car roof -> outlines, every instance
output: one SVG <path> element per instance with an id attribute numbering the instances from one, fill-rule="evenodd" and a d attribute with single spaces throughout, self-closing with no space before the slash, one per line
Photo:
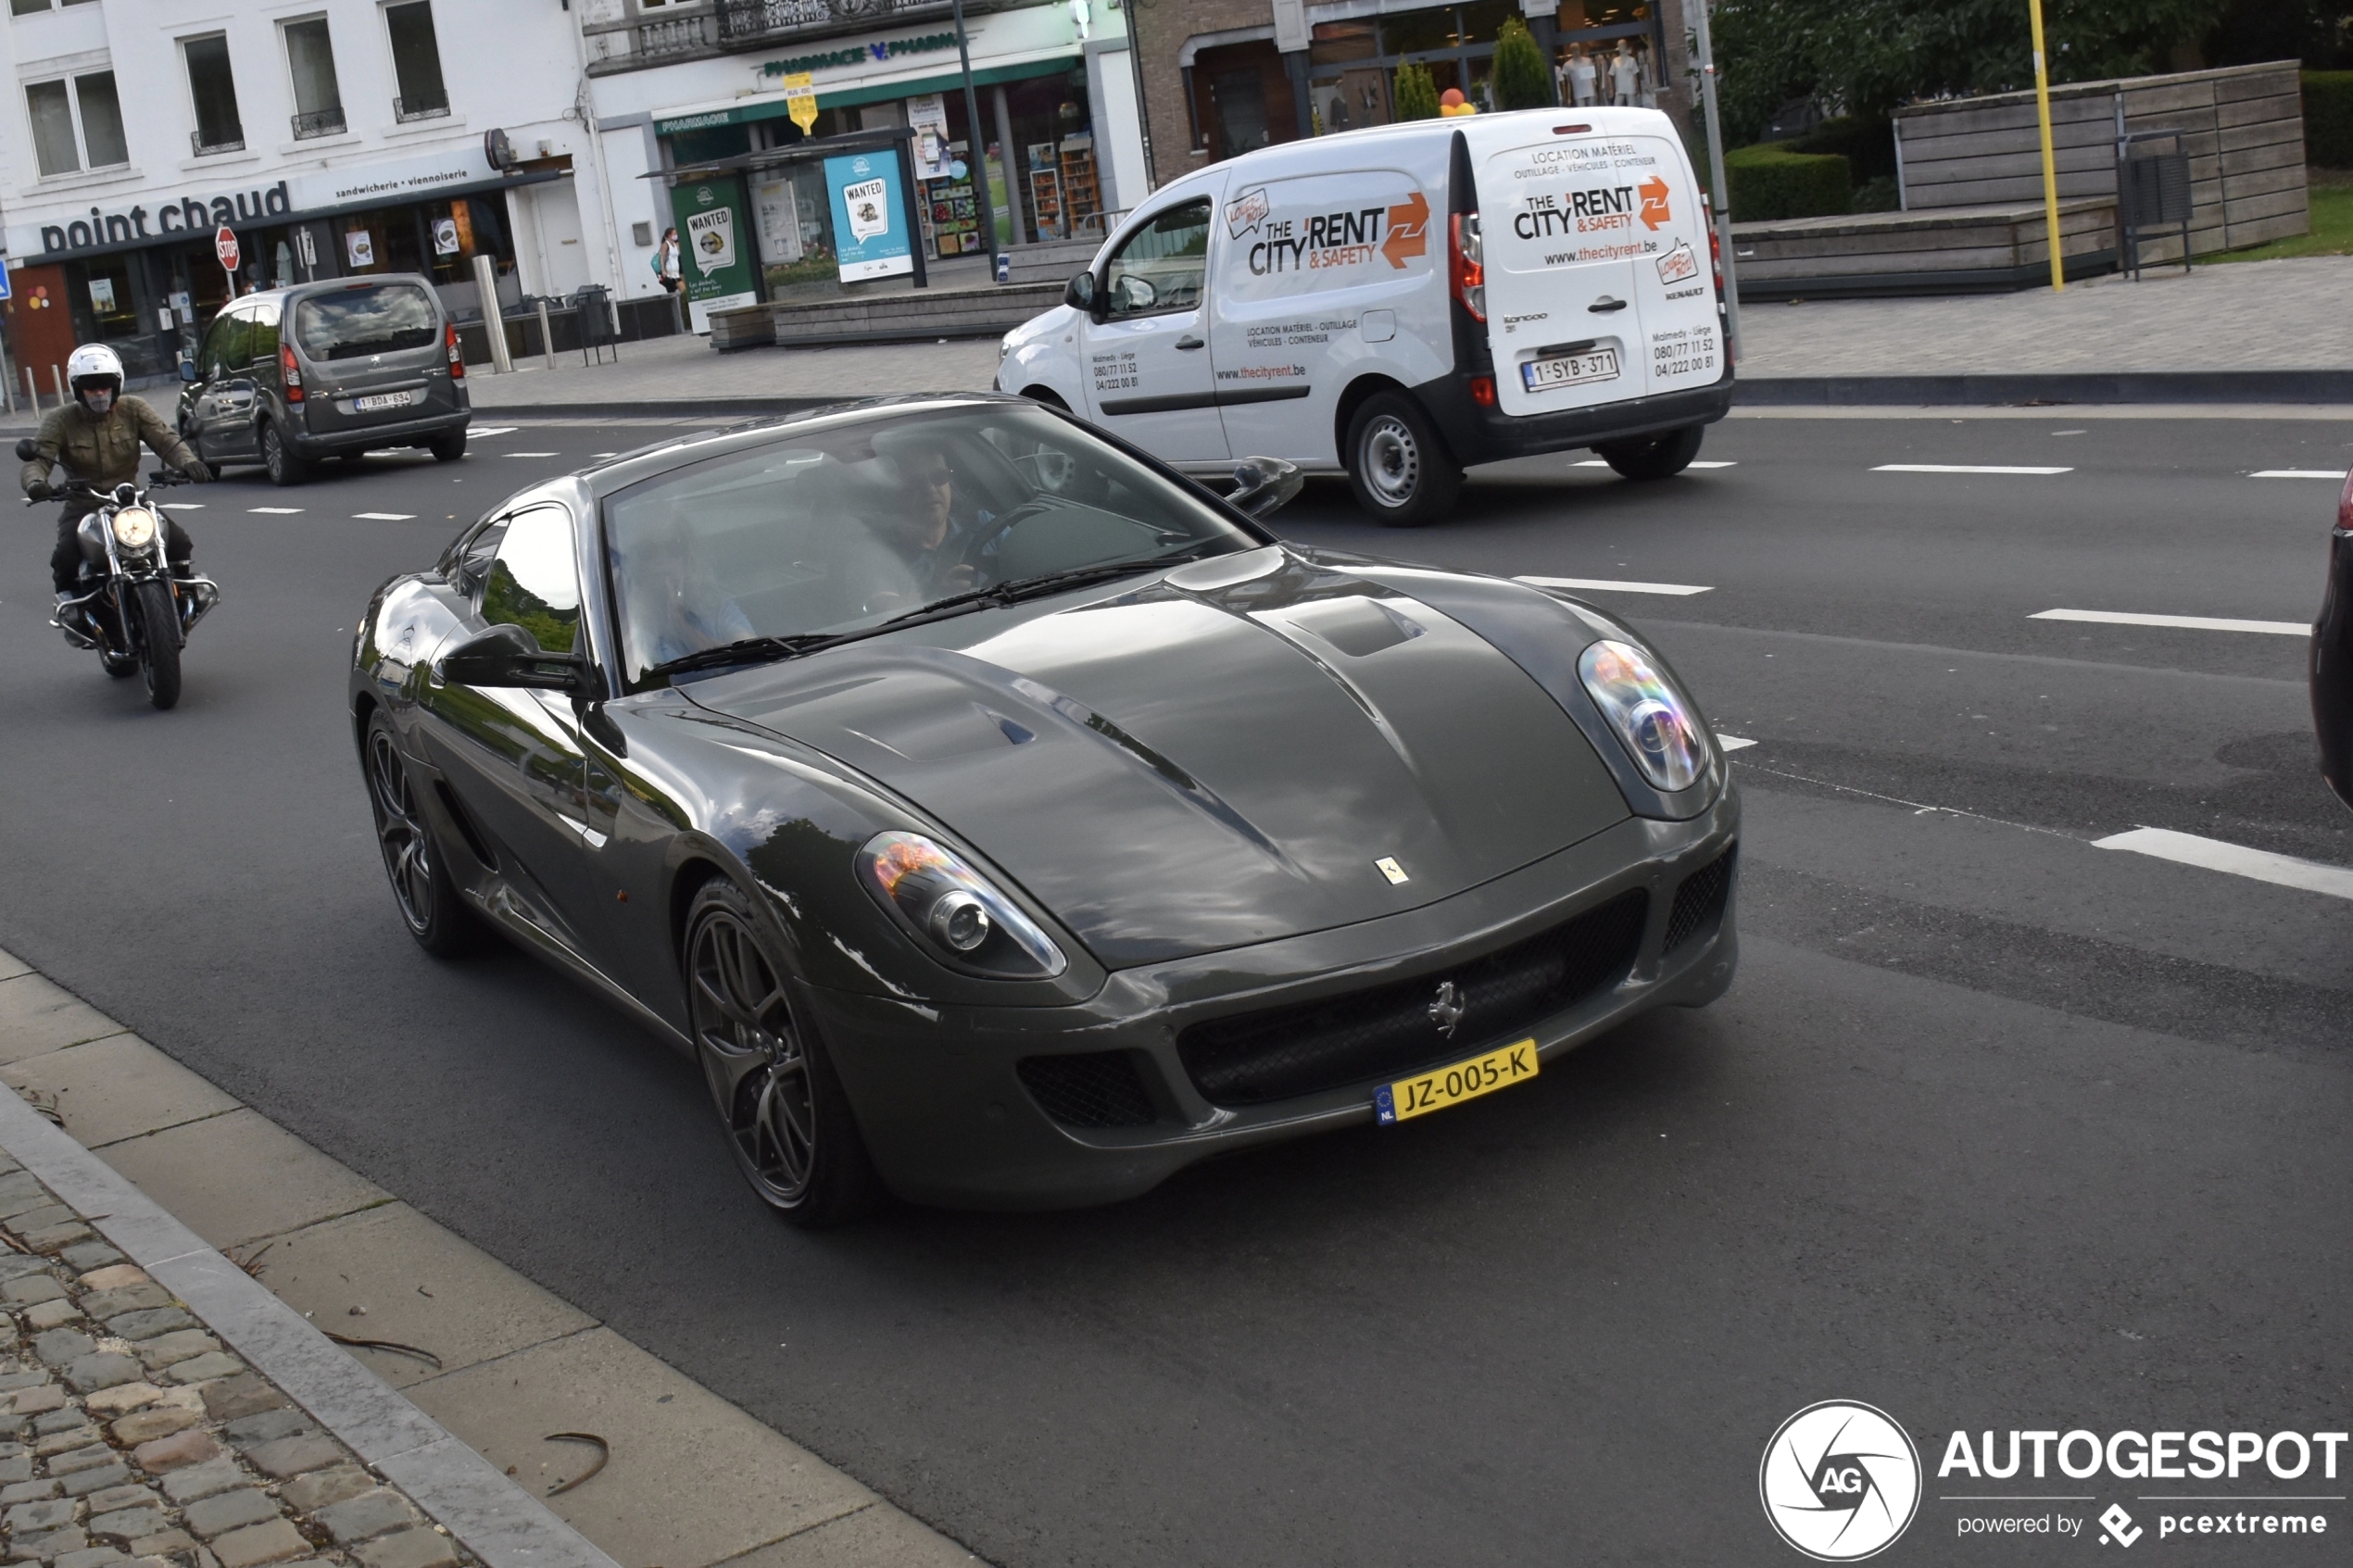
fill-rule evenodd
<path id="1" fill-rule="evenodd" d="M 321 279 L 241 295 L 232 303 L 240 305 L 251 302 L 275 303 L 312 295 L 354 289 L 372 284 L 396 283 L 413 283 L 421 286 L 438 296 L 432 281 L 420 273 L 384 273 Z"/>

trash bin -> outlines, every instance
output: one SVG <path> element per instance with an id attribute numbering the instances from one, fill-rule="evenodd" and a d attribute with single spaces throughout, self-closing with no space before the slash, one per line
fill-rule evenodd
<path id="1" fill-rule="evenodd" d="M 618 359 L 618 325 L 611 307 L 609 290 L 603 285 L 590 284 L 585 286 L 569 299 L 575 313 L 575 322 L 585 363 L 590 363 L 592 355 L 600 362 L 604 352 L 610 348 L 616 364 Z"/>

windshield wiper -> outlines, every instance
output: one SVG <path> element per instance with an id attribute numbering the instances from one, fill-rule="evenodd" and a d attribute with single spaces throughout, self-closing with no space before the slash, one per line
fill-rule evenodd
<path id="1" fill-rule="evenodd" d="M 914 623 L 971 609 L 1006 605 L 1099 581 L 1139 573 L 1196 558 L 1218 542 L 1207 541 L 1189 548 L 1144 558 L 1094 563 L 1005 582 L 951 596 L 886 620 L 875 630 Z"/>
<path id="2" fill-rule="evenodd" d="M 656 664 L 646 671 L 647 676 L 663 676 L 760 661 L 784 659 L 861 635 L 856 632 L 841 633 L 808 633 L 785 636 L 755 636 L 693 652 Z"/>

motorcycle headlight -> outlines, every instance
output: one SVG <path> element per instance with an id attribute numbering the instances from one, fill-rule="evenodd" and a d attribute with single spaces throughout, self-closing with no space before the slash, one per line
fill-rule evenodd
<path id="1" fill-rule="evenodd" d="M 867 886 L 920 942 L 951 966 L 1003 978 L 1049 978 L 1063 972 L 1068 961 L 1054 942 L 1017 907 L 951 851 L 921 835 L 893 830 L 877 834 L 858 854 L 859 871 Z"/>
<path id="2" fill-rule="evenodd" d="M 1708 762 L 1707 746 L 1692 706 L 1653 665 L 1642 651 L 1624 642 L 1606 639 L 1592 644 L 1579 658 L 1579 668 L 1583 684 L 1645 777 L 1662 792 L 1672 793 L 1688 787 L 1701 776 Z"/>
<path id="3" fill-rule="evenodd" d="M 142 552 L 151 546 L 157 531 L 157 519 L 152 511 L 140 507 L 126 507 L 117 511 L 110 521 L 118 548 L 132 552 Z"/>

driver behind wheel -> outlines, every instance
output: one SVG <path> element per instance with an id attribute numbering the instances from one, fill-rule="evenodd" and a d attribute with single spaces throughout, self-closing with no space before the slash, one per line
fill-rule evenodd
<path id="1" fill-rule="evenodd" d="M 47 483 L 53 465 L 62 465 L 66 477 L 105 491 L 137 479 L 140 443 L 144 440 L 162 459 L 201 483 L 213 478 L 209 470 L 143 398 L 122 394 L 123 368 L 116 352 L 101 344 L 77 347 L 67 363 L 73 400 L 45 415 L 34 438 L 39 456 L 23 463 L 20 480 L 25 495 L 33 500 L 64 498 L 51 561 L 53 586 L 61 606 L 74 597 L 82 558 L 75 529 L 82 519 L 101 506 L 98 498 L 53 487 Z M 162 513 L 167 558 L 174 577 L 190 578 L 193 540 L 170 513 Z"/>

